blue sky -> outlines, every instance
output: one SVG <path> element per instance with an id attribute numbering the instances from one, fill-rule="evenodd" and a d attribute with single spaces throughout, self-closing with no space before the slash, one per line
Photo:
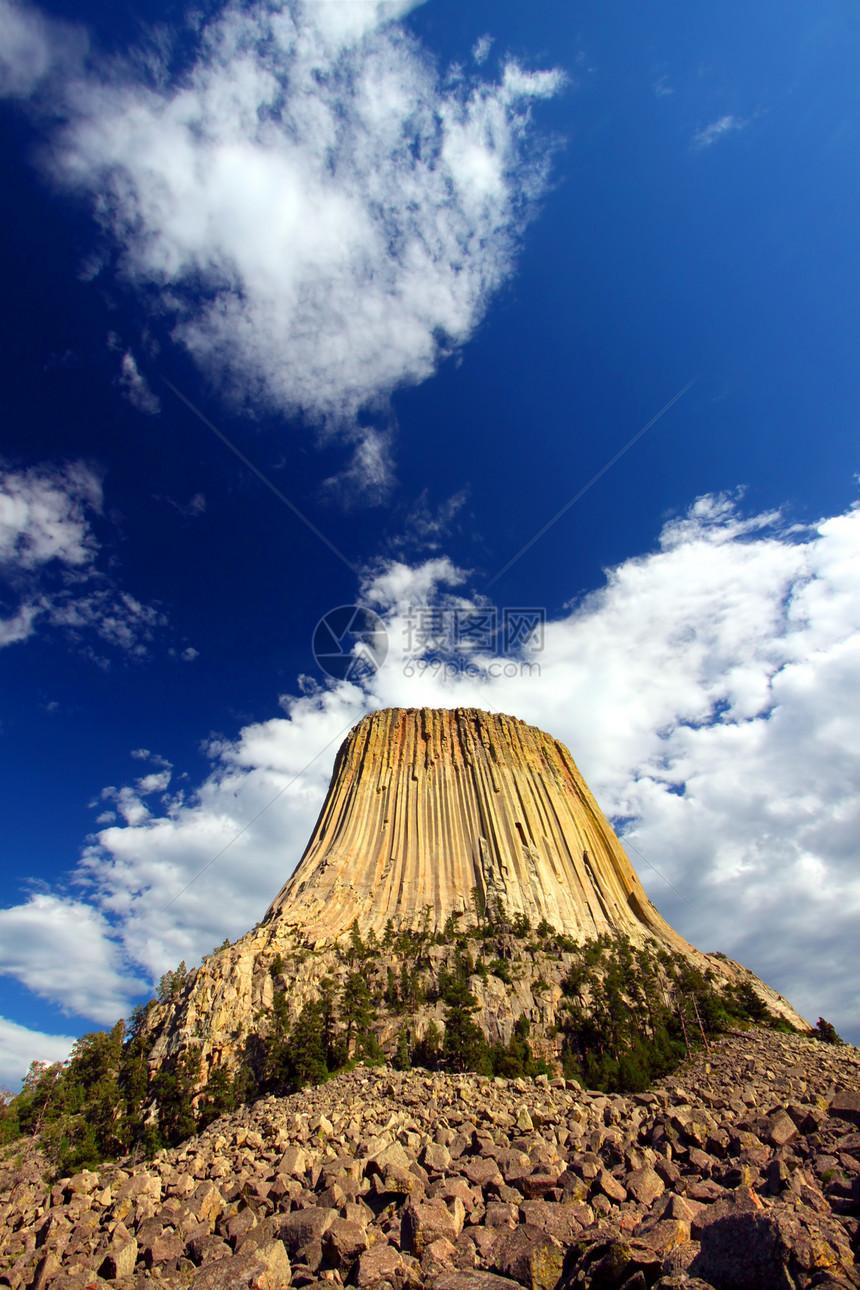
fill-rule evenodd
<path id="1" fill-rule="evenodd" d="M 742 959 L 815 1020 L 820 1012 L 857 1042 L 860 628 L 857 244 L 860 20 L 853 6 L 545 3 L 539 6 L 334 0 L 294 5 L 156 5 L 143 17 L 120 5 L 0 2 L 4 261 L 2 457 L 0 461 L 0 755 L 5 797 L 0 905 L 0 1082 L 14 1084 L 32 1057 L 60 1057 L 73 1036 L 127 1013 L 164 971 L 248 930 L 300 858 L 344 732 L 375 706 L 465 703 L 515 713 L 565 741 L 625 839 L 651 898 L 689 940 Z M 388 632 L 388 657 L 377 673 L 328 677 L 310 649 L 315 625 L 334 606 L 357 603 L 375 610 Z M 500 637 L 457 645 L 452 624 L 525 608 L 542 611 L 544 634 L 509 649 Z M 686 386 L 686 391 L 500 578 L 495 575 Z M 180 395 L 266 477 L 268 489 Z M 441 638 L 416 637 L 433 612 Z"/>

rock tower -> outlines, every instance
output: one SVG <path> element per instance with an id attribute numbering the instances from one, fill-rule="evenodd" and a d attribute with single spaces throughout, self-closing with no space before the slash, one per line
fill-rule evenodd
<path id="1" fill-rule="evenodd" d="M 534 1040 L 552 1057 L 563 997 L 563 979 L 577 946 L 601 936 L 623 936 L 636 946 L 681 957 L 724 984 L 750 982 L 770 1009 L 800 1028 L 806 1025 L 788 1003 L 740 964 L 698 952 L 666 923 L 647 897 L 614 832 L 597 805 L 567 749 L 559 741 L 516 718 L 466 709 L 386 709 L 367 716 L 348 735 L 338 754 L 329 791 L 305 854 L 259 924 L 236 942 L 208 957 L 167 999 L 151 1006 L 146 1019 L 150 1067 L 157 1068 L 189 1048 L 199 1049 L 207 1068 L 241 1063 L 270 1024 L 275 994 L 282 994 L 290 1023 L 320 994 L 327 979 L 341 985 L 347 974 L 352 926 L 375 948 L 367 973 L 380 998 L 389 975 L 411 966 L 430 979 L 456 954 L 450 931 L 465 938 L 482 963 L 489 952 L 476 924 L 495 927 L 491 952 L 516 965 L 507 985 L 496 973 L 475 974 L 470 981 L 482 1029 L 492 1042 L 508 1042 L 518 1017 L 528 1019 Z M 409 1021 L 416 1036 L 444 1018 L 442 1002 L 421 1005 Z M 401 1017 L 381 1015 L 377 1028 L 382 1046 L 394 1044 Z M 552 951 L 533 948 L 541 924 L 557 938 Z"/>
<path id="2" fill-rule="evenodd" d="M 564 744 L 518 718 L 472 709 L 394 709 L 369 714 L 352 730 L 338 753 L 330 788 L 312 836 L 299 865 L 268 910 L 263 923 L 301 927 L 312 945 L 339 938 L 356 922 L 360 932 L 382 935 L 390 920 L 393 928 L 441 930 L 449 916 L 500 905 L 510 919 L 522 913 L 535 925 L 543 921 L 581 942 L 607 932 L 623 932 L 635 940 L 655 936 L 679 950 L 690 948 L 658 914 Z"/>

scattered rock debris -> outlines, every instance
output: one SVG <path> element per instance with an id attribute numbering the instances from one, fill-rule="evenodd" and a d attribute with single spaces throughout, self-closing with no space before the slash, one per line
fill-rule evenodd
<path id="1" fill-rule="evenodd" d="M 0 1285 L 15 1290 L 134 1290 L 152 1284 L 170 1290 L 329 1290 L 344 1285 L 370 1290 L 643 1290 L 647 1287 L 731 1290 L 860 1287 L 856 1261 L 860 1223 L 860 1051 L 793 1035 L 751 1030 L 732 1034 L 649 1092 L 628 1097 L 587 1092 L 560 1079 L 514 1080 L 361 1067 L 287 1098 L 268 1097 L 212 1124 L 203 1134 L 146 1162 L 125 1161 L 48 1184 L 35 1143 L 15 1142 L 0 1160 Z"/>

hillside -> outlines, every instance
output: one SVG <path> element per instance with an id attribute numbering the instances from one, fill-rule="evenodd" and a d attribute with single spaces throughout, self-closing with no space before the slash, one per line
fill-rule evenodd
<path id="1" fill-rule="evenodd" d="M 712 1287 L 716 1290 L 860 1286 L 854 1263 L 860 1227 L 860 1052 L 797 1036 L 750 1030 L 728 1036 L 649 1092 L 628 1097 L 587 1092 L 561 1079 L 510 1080 L 358 1067 L 321 1086 L 286 1097 L 270 1096 L 219 1120 L 178 1149 L 160 1152 L 146 1165 L 130 1160 L 48 1183 L 35 1144 L 6 1148 L 0 1175 L 0 1283 L 14 1290 L 77 1290 L 109 1284 L 121 1290 L 148 1284 L 206 1290 L 353 1285 L 362 1290 L 519 1290 Z"/>

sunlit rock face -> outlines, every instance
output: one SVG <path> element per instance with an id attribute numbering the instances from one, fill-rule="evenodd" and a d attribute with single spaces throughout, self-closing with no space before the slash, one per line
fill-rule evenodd
<path id="1" fill-rule="evenodd" d="M 470 976 L 478 1023 L 491 1042 L 508 1043 L 518 1018 L 528 1019 L 534 1051 L 556 1061 L 566 974 L 575 957 L 570 946 L 545 948 L 516 921 L 524 914 L 535 929 L 543 920 L 579 944 L 606 933 L 682 957 L 723 984 L 751 984 L 768 1008 L 800 1029 L 809 1028 L 788 1002 L 744 968 L 720 955 L 702 955 L 669 927 L 649 901 L 616 836 L 592 796 L 565 746 L 518 719 L 477 710 L 391 709 L 371 714 L 354 728 L 338 753 L 329 792 L 305 854 L 263 920 L 237 942 L 207 957 L 167 999 L 151 1006 L 146 1019 L 150 1066 L 155 1071 L 187 1049 L 199 1050 L 205 1070 L 251 1062 L 269 1025 L 276 989 L 282 992 L 289 1024 L 295 1023 L 305 1005 L 319 997 L 326 978 L 340 988 L 351 970 L 348 943 L 353 922 L 365 940 L 372 929 L 379 943 L 363 969 L 381 999 L 389 971 L 399 975 L 407 960 L 433 983 L 444 965 L 451 971 L 459 948 L 454 937 L 415 936 L 413 955 L 384 931 L 441 931 L 452 914 L 474 963 L 488 958 L 486 909 L 494 927 L 488 954 L 503 955 L 513 968 L 508 983 L 492 972 Z M 416 1039 L 432 1023 L 444 1026 L 444 1004 L 437 1000 L 419 1005 L 408 1020 Z M 384 1051 L 393 1051 L 403 1016 L 383 1010 L 374 1026 Z"/>
<path id="2" fill-rule="evenodd" d="M 535 926 L 543 920 L 579 941 L 607 932 L 624 932 L 636 941 L 652 935 L 685 952 L 690 948 L 663 920 L 648 899 L 617 838 L 563 744 L 519 719 L 472 709 L 389 709 L 370 714 L 353 729 L 338 754 L 328 795 L 301 863 L 266 913 L 265 924 L 302 927 L 312 944 L 340 937 L 354 921 L 363 935 L 372 930 L 380 937 L 390 921 L 395 929 L 442 929 L 450 915 L 472 914 L 475 901 L 491 910 L 499 902 L 509 919 L 523 913 Z"/>

